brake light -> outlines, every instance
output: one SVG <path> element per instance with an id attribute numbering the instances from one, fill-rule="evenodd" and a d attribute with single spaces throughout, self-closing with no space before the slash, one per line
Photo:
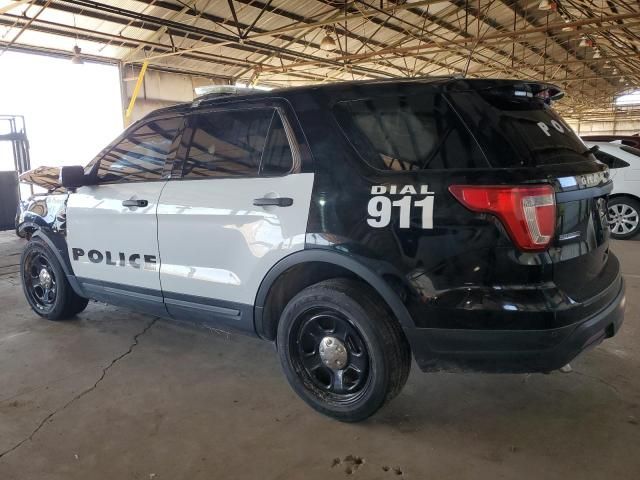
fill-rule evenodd
<path id="1" fill-rule="evenodd" d="M 499 218 L 517 247 L 526 251 L 539 251 L 546 250 L 554 234 L 556 216 L 555 197 L 553 188 L 549 185 L 523 186 L 486 186 L 454 185 L 448 188 L 456 199 L 473 212 L 491 213 Z"/>

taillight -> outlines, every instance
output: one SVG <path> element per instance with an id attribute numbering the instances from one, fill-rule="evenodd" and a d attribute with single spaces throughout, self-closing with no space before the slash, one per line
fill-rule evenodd
<path id="1" fill-rule="evenodd" d="M 547 248 L 554 234 L 556 214 L 554 189 L 549 185 L 523 186 L 487 186 L 453 185 L 448 188 L 456 199 L 472 211 L 494 214 L 500 219 L 517 247 L 526 251 L 541 251 Z"/>

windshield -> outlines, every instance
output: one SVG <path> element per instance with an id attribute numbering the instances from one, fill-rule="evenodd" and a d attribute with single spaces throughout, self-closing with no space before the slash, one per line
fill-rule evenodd
<path id="1" fill-rule="evenodd" d="M 533 166 L 580 162 L 590 158 L 584 143 L 550 106 L 542 98 L 519 97 L 510 92 L 479 91 L 452 94 L 452 99 L 457 109 L 484 149 L 490 162 L 496 167 Z"/>

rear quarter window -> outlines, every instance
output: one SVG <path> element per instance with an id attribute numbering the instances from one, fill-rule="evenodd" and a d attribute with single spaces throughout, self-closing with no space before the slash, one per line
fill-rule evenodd
<path id="1" fill-rule="evenodd" d="M 371 166 L 379 170 L 396 171 L 405 171 L 443 169 L 458 169 L 488 167 L 487 163 L 478 145 L 442 95 L 431 94 L 412 96 L 393 96 L 361 99 L 336 103 L 334 107 L 334 114 L 341 128 L 351 143 L 363 159 Z"/>

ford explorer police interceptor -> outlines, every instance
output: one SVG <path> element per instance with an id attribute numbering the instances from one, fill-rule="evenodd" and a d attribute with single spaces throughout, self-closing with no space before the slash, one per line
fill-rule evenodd
<path id="1" fill-rule="evenodd" d="M 247 93 L 205 95 L 192 103 L 160 109 L 134 124 L 85 167 L 62 167 L 58 183 L 34 212 L 26 210 L 20 222 L 30 239 L 21 260 L 24 293 L 35 313 L 52 320 L 66 319 L 84 310 L 88 298 L 130 307 L 147 313 L 253 335 L 275 343 L 285 374 L 293 389 L 314 409 L 346 422 L 365 419 L 399 393 L 407 379 L 413 357 L 422 371 L 545 372 L 560 368 L 584 350 L 615 334 L 622 323 L 625 301 L 619 262 L 609 248 L 607 199 L 612 187 L 607 170 L 550 106 L 562 94 L 557 87 L 535 82 L 434 78 L 421 80 L 361 82 Z"/>

